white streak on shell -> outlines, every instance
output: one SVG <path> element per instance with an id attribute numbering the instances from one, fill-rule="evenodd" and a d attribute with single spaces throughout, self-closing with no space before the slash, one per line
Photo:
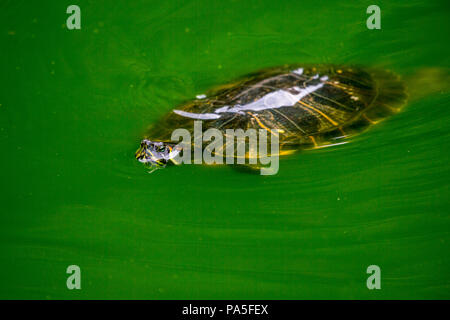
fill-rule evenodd
<path id="1" fill-rule="evenodd" d="M 173 112 L 179 115 L 190 118 L 204 120 L 208 120 L 217 119 L 221 117 L 220 115 L 211 113 L 206 113 L 200 114 L 187 112 L 180 110 L 173 110 Z"/>
<path id="2" fill-rule="evenodd" d="M 296 86 L 289 89 L 293 89 L 298 93 L 292 93 L 288 90 L 280 89 L 269 93 L 257 100 L 244 105 L 225 106 L 218 108 L 212 113 L 192 113 L 180 110 L 174 110 L 175 113 L 182 116 L 195 119 L 206 120 L 211 120 L 220 118 L 222 113 L 236 113 L 243 114 L 245 110 L 258 111 L 262 111 L 268 109 L 277 109 L 283 107 L 287 107 L 295 105 L 300 100 L 311 93 L 318 90 L 324 86 L 324 81 L 328 80 L 328 76 L 324 76 L 319 79 L 322 81 L 314 85 L 310 85 L 305 88 L 300 88 Z M 294 73 L 299 74 L 303 73 L 303 68 L 298 69 L 293 71 Z M 319 78 L 319 74 L 312 77 L 315 79 Z"/>

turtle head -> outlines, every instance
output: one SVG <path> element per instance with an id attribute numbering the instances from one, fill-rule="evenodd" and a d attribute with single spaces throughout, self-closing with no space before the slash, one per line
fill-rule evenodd
<path id="1" fill-rule="evenodd" d="M 153 169 L 157 169 L 164 168 L 168 162 L 176 156 L 180 151 L 178 147 L 175 144 L 162 142 L 156 142 L 145 139 L 141 141 L 139 149 L 136 151 L 135 156 L 137 160 L 149 166 Z"/>

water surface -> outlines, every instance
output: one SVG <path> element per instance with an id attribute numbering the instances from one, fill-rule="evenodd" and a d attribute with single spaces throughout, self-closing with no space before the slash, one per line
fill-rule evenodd
<path id="1" fill-rule="evenodd" d="M 210 88 L 262 68 L 289 63 L 324 63 L 369 65 L 390 69 L 407 78 L 425 68 L 449 68 L 448 3 L 443 1 L 378 1 L 382 14 L 382 30 L 366 29 L 367 1 L 206 1 L 77 1 L 82 13 L 82 30 L 70 31 L 65 28 L 67 2 L 33 1 L 2 1 L 0 13 L 0 95 L 1 201 L 0 230 L 1 298 L 43 298 L 224 299 L 300 299 L 449 298 L 449 131 L 450 110 L 448 90 L 412 99 L 403 111 L 361 135 L 347 145 L 296 154 L 281 161 L 279 174 L 272 176 L 249 175 L 225 167 L 185 166 L 163 170 L 150 175 L 132 156 L 147 127 L 170 110 Z M 82 269 L 82 291 L 67 290 L 65 268 L 74 263 Z M 373 263 L 382 267 L 382 289 L 371 291 L 366 288 L 366 268 Z"/>

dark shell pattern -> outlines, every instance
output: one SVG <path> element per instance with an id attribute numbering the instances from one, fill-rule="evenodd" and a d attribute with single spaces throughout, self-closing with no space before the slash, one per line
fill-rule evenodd
<path id="1" fill-rule="evenodd" d="M 224 131 L 228 129 L 246 129 L 250 128 L 271 130 L 279 129 L 280 144 L 281 150 L 293 150 L 301 148 L 327 146 L 337 139 L 350 136 L 394 113 L 403 106 L 407 97 L 404 84 L 396 74 L 388 71 L 355 67 L 324 66 L 291 66 L 276 67 L 248 75 L 230 84 L 218 88 L 174 110 L 152 128 L 148 134 L 149 139 L 160 141 L 170 141 L 171 131 L 177 128 L 193 129 L 193 121 L 203 120 L 203 129 L 216 128 Z"/>

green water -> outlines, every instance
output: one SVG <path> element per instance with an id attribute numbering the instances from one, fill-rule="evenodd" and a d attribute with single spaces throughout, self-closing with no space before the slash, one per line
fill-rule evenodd
<path id="1" fill-rule="evenodd" d="M 406 77 L 425 68 L 450 67 L 448 5 L 447 1 L 376 1 L 381 8 L 382 30 L 366 29 L 366 9 L 373 1 L 81 1 L 75 1 L 81 8 L 82 30 L 68 31 L 65 26 L 69 1 L 2 1 L 0 5 L 0 147 L 2 151 L 0 175 L 0 298 L 52 299 L 93 298 L 174 299 L 305 299 L 450 298 L 448 127 L 450 117 L 449 90 L 411 100 L 403 112 L 372 128 L 348 144 L 316 151 L 303 152 L 282 160 L 277 176 L 250 175 L 227 168 L 185 165 L 149 174 L 132 156 L 147 126 L 179 104 L 212 87 L 261 68 L 289 63 L 326 63 L 370 65 L 393 70 Z M 82 289 L 69 291 L 66 286 L 66 267 L 72 264 L 81 266 Z M 373 263 L 381 267 L 381 290 L 366 289 L 366 268 Z"/>

